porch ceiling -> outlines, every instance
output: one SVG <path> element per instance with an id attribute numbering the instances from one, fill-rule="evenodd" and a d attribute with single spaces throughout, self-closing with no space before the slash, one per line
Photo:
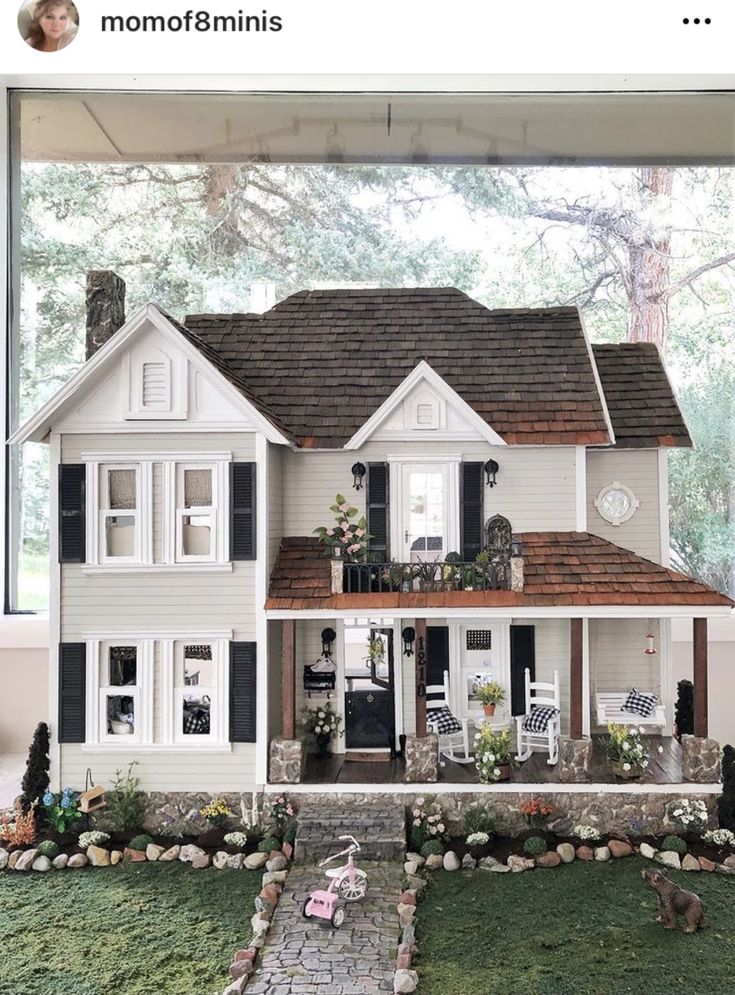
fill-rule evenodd
<path id="1" fill-rule="evenodd" d="M 706 608 L 732 609 L 734 603 L 730 598 L 691 578 L 643 558 L 598 536 L 584 532 L 529 532 L 516 535 L 523 543 L 524 571 L 524 589 L 522 593 L 507 591 L 462 591 L 332 595 L 330 558 L 318 539 L 311 537 L 288 537 L 283 539 L 271 579 L 266 610 L 408 610 L 455 608 L 517 609 L 584 606 L 694 608 L 693 614 Z"/>

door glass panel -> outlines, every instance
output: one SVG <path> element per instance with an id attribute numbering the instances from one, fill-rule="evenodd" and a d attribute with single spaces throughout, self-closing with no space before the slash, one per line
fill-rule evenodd
<path id="1" fill-rule="evenodd" d="M 408 541 L 410 562 L 442 560 L 446 552 L 445 545 L 445 510 L 444 473 L 440 470 L 422 470 L 409 471 L 409 514 Z"/>
<path id="2" fill-rule="evenodd" d="M 350 627 L 345 629 L 345 675 L 347 690 L 368 690 L 383 691 L 383 686 L 373 683 L 372 677 L 373 671 L 376 678 L 386 681 L 390 679 L 388 634 L 372 630 L 368 627 Z M 373 665 L 371 669 L 371 656 Z"/>

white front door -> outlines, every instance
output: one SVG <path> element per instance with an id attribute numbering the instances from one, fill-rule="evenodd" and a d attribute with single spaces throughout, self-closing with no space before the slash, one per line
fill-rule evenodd
<path id="1" fill-rule="evenodd" d="M 448 544 L 449 528 L 449 468 L 447 464 L 419 463 L 402 465 L 401 543 L 403 551 L 402 562 L 423 562 L 443 560 L 450 549 Z"/>

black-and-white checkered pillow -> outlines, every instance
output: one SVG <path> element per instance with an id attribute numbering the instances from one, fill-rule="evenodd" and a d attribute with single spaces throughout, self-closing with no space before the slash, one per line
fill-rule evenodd
<path id="1" fill-rule="evenodd" d="M 529 714 L 525 716 L 522 726 L 523 730 L 529 732 L 542 733 L 546 732 L 550 721 L 559 713 L 559 709 L 551 706 L 532 706 Z"/>
<path id="2" fill-rule="evenodd" d="M 462 727 L 461 724 L 451 712 L 448 706 L 444 705 L 439 708 L 427 709 L 426 721 L 429 728 L 436 733 L 442 735 L 446 735 L 461 731 Z"/>
<path id="3" fill-rule="evenodd" d="M 621 710 L 647 717 L 653 713 L 657 702 L 657 695 L 651 693 L 641 692 L 634 687 L 628 694 Z"/>

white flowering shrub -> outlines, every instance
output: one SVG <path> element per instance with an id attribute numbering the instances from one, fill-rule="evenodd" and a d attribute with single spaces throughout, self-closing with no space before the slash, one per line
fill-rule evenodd
<path id="1" fill-rule="evenodd" d="M 708 830 L 703 834 L 702 839 L 705 843 L 719 847 L 735 849 L 735 833 L 728 829 L 720 828 L 722 829 Z"/>
<path id="2" fill-rule="evenodd" d="M 597 828 L 589 825 L 581 824 L 573 826 L 571 833 L 572 836 L 586 842 L 598 841 L 600 839 L 601 835 Z"/>
<path id="3" fill-rule="evenodd" d="M 621 769 L 623 773 L 632 776 L 639 776 L 648 766 L 648 755 L 643 735 L 645 730 L 641 727 L 633 726 L 628 727 L 614 723 L 608 723 L 608 734 L 602 738 L 602 746 L 611 764 Z"/>
<path id="4" fill-rule="evenodd" d="M 234 832 L 229 832 L 224 835 L 224 842 L 229 846 L 236 847 L 240 849 L 244 849 L 247 843 L 247 833 L 240 831 L 232 831 Z"/>
<path id="5" fill-rule="evenodd" d="M 683 831 L 695 834 L 701 834 L 707 825 L 708 815 L 706 803 L 701 799 L 688 799 L 684 798 L 674 804 L 670 811 L 670 817 Z"/>
<path id="6" fill-rule="evenodd" d="M 304 729 L 318 737 L 324 736 L 330 739 L 334 736 L 342 735 L 340 728 L 342 721 L 342 717 L 333 711 L 331 700 L 327 700 L 326 704 L 304 709 Z"/>
<path id="7" fill-rule="evenodd" d="M 475 736 L 475 763 L 480 783 L 493 783 L 503 778 L 503 770 L 511 761 L 511 754 L 512 750 L 510 729 L 495 732 L 488 723 L 484 722 L 479 732 Z"/>
<path id="8" fill-rule="evenodd" d="M 79 847 L 85 850 L 91 846 L 102 846 L 110 841 L 110 835 L 105 832 L 97 830 L 82 832 L 79 837 L 78 843 Z"/>
<path id="9" fill-rule="evenodd" d="M 449 839 L 445 819 L 440 803 L 432 797 L 420 797 L 416 798 L 411 810 L 410 831 L 410 842 L 413 850 L 420 851 L 424 844 L 430 840 L 436 840 L 443 843 Z"/>
<path id="10" fill-rule="evenodd" d="M 467 846 L 481 846 L 485 845 L 489 842 L 490 838 L 488 834 L 484 832 L 475 832 L 468 835 L 466 839 Z"/>

